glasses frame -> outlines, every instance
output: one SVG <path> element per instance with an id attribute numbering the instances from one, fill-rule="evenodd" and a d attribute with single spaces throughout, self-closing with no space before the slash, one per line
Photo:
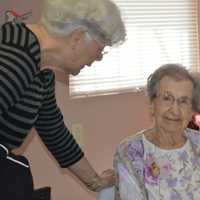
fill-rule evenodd
<path id="1" fill-rule="evenodd" d="M 158 93 L 156 96 L 156 98 L 158 98 L 162 104 L 163 105 L 168 107 L 172 107 L 176 101 L 176 105 L 177 104 L 179 108 L 184 109 L 188 109 L 192 108 L 192 97 L 185 96 L 179 97 L 178 98 L 174 97 L 174 95 L 169 92 L 166 92 L 162 93 Z"/>

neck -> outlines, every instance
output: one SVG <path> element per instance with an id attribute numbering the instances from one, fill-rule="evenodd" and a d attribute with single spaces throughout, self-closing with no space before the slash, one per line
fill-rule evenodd
<path id="1" fill-rule="evenodd" d="M 163 131 L 158 130 L 160 129 L 154 128 L 153 128 L 145 135 L 149 141 L 150 141 L 157 146 L 163 149 L 173 149 L 180 148 L 185 144 L 187 139 L 185 137 L 183 133 L 174 133 Z"/>
<path id="2" fill-rule="evenodd" d="M 69 74 L 66 74 L 66 72 L 64 72 L 58 68 L 50 67 L 48 68 L 51 68 L 54 72 L 56 81 L 58 81 L 65 84 L 65 85 L 69 85 Z"/>

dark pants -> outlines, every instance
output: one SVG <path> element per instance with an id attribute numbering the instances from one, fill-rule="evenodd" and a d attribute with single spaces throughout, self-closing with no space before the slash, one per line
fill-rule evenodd
<path id="1" fill-rule="evenodd" d="M 5 200 L 32 200 L 33 188 L 33 181 L 31 173 L 27 159 L 23 156 L 17 156 L 13 154 L 9 153 L 6 152 L 6 148 L 4 148 L 5 146 L 0 145 L 0 199 Z"/>

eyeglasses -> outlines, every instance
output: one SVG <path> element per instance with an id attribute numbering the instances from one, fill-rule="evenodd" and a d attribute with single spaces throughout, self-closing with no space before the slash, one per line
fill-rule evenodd
<path id="1" fill-rule="evenodd" d="M 101 60 L 105 54 L 106 55 L 108 52 L 109 54 L 110 48 L 109 46 L 106 46 L 105 42 L 100 39 L 97 35 L 95 35 L 91 32 L 86 32 L 86 37 L 90 42 L 90 40 L 94 40 L 98 43 L 99 49 L 98 47 L 99 57 L 98 56 L 97 60 Z"/>
<path id="2" fill-rule="evenodd" d="M 104 55 L 108 54 L 111 50 L 112 49 L 108 46 L 105 46 L 103 50 L 101 52 L 102 55 Z"/>
<path id="3" fill-rule="evenodd" d="M 166 93 L 161 93 L 156 96 L 164 106 L 171 107 L 176 102 L 179 107 L 183 109 L 188 109 L 192 107 L 192 98 L 191 98 L 187 96 L 183 96 L 178 98 L 176 98 L 171 94 L 168 92 L 164 92 Z"/>

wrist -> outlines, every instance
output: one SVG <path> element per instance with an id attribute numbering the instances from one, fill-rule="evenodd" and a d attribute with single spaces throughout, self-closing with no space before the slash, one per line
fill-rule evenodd
<path id="1" fill-rule="evenodd" d="M 96 192 L 100 191 L 101 190 L 107 186 L 107 183 L 102 178 L 97 175 L 98 176 L 94 176 L 96 177 L 92 178 L 90 182 L 85 183 L 85 184 L 89 190 Z"/>

